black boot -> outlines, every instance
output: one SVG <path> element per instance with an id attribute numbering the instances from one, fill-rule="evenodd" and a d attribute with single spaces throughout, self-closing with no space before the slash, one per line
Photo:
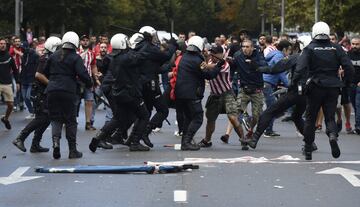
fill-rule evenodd
<path id="1" fill-rule="evenodd" d="M 93 139 L 92 137 L 91 144 L 90 142 L 89 147 L 90 151 L 95 152 L 96 152 L 96 150 L 100 142 L 100 140 L 105 140 L 107 136 L 107 133 L 104 132 L 100 130 L 96 135 Z"/>
<path id="2" fill-rule="evenodd" d="M 125 131 L 123 131 L 119 129 L 117 129 L 115 133 L 112 135 L 108 141 L 110 143 L 113 145 L 124 144 L 124 139 L 125 141 L 128 137 L 127 136 L 127 132 Z"/>
<path id="3" fill-rule="evenodd" d="M 23 152 L 26 152 L 26 149 L 24 145 L 24 141 L 26 138 L 24 134 L 22 133 L 20 133 L 16 139 L 12 142 L 17 148 Z"/>
<path id="4" fill-rule="evenodd" d="M 313 148 L 311 143 L 311 145 L 307 144 L 305 144 L 304 147 L 304 152 L 305 160 L 312 160 L 312 154 Z"/>
<path id="5" fill-rule="evenodd" d="M 129 138 L 129 139 L 131 142 L 129 148 L 130 151 L 148 151 L 151 149 L 147 147 L 142 145 L 140 142 L 140 135 L 137 135 L 131 134 Z"/>
<path id="6" fill-rule="evenodd" d="M 78 151 L 77 150 L 76 145 L 76 141 L 72 141 L 74 140 L 68 142 L 69 148 L 69 154 L 68 158 L 71 159 L 80 158 L 82 157 L 82 153 Z"/>
<path id="7" fill-rule="evenodd" d="M 339 158 L 341 153 L 337 142 L 337 135 L 335 134 L 329 134 L 329 142 L 331 147 L 332 155 L 335 158 Z"/>
<path id="8" fill-rule="evenodd" d="M 96 150 L 100 141 L 100 140 L 96 138 L 92 138 L 91 143 L 90 142 L 89 147 L 90 151 L 95 152 L 96 152 Z"/>
<path id="9" fill-rule="evenodd" d="M 200 146 L 195 143 L 192 143 L 193 140 L 191 136 L 185 135 L 183 135 L 182 139 L 181 150 L 186 151 L 195 151 L 200 150 Z"/>
<path id="10" fill-rule="evenodd" d="M 98 148 L 109 149 L 113 149 L 113 146 L 105 141 L 104 140 L 100 140 L 99 145 L 98 143 Z"/>
<path id="11" fill-rule="evenodd" d="M 56 159 L 60 159 L 61 156 L 60 151 L 60 137 L 53 136 L 55 137 L 52 138 L 53 142 L 53 158 Z"/>
<path id="12" fill-rule="evenodd" d="M 245 142 L 249 145 L 247 146 L 249 146 L 254 149 L 255 149 L 259 140 L 261 136 L 262 135 L 256 132 L 252 135 L 252 136 L 250 140 Z"/>
<path id="13" fill-rule="evenodd" d="M 146 128 L 145 134 L 142 136 L 142 141 L 143 139 L 144 145 L 145 143 L 148 147 L 153 148 L 153 144 L 151 142 L 149 138 L 150 133 L 151 135 L 152 130 L 151 126 L 148 125 Z"/>
<path id="14" fill-rule="evenodd" d="M 30 150 L 31 153 L 35 153 L 48 152 L 49 150 L 49 148 L 45 148 L 40 145 L 41 137 L 36 137 L 34 136 Z"/>

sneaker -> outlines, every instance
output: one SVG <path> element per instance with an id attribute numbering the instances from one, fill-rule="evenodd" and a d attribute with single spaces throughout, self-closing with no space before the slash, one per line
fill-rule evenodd
<path id="1" fill-rule="evenodd" d="M 11 125 L 9 121 L 10 120 L 5 120 L 5 117 L 2 117 L 1 120 L 4 124 L 7 129 L 10 130 L 11 129 Z"/>
<path id="2" fill-rule="evenodd" d="M 248 131 L 249 131 L 251 127 L 249 122 L 250 120 L 250 119 L 247 115 L 243 115 L 240 119 L 241 122 L 244 126 L 247 132 Z"/>
<path id="3" fill-rule="evenodd" d="M 202 148 L 208 148 L 212 146 L 212 142 L 211 141 L 207 141 L 204 139 L 203 139 L 198 143 L 198 147 L 199 146 Z"/>
<path id="4" fill-rule="evenodd" d="M 355 134 L 360 135 L 360 129 L 356 129 L 352 131 L 352 134 Z"/>
<path id="5" fill-rule="evenodd" d="M 92 131 L 96 130 L 96 128 L 92 126 L 90 122 L 87 122 L 85 126 L 85 130 L 89 131 L 87 130 Z"/>
<path id="6" fill-rule="evenodd" d="M 345 123 L 346 133 L 348 134 L 352 134 L 353 130 L 350 123 L 348 122 Z"/>
<path id="7" fill-rule="evenodd" d="M 228 144 L 229 137 L 230 136 L 226 134 L 222 136 L 221 135 L 220 139 L 223 143 Z"/>
<path id="8" fill-rule="evenodd" d="M 269 132 L 265 132 L 264 134 L 264 137 L 276 137 L 281 135 L 279 134 L 278 134 L 273 131 Z"/>
<path id="9" fill-rule="evenodd" d="M 25 117 L 26 120 L 30 120 L 35 118 L 35 114 L 31 114 Z"/>
<path id="10" fill-rule="evenodd" d="M 350 127 L 351 128 L 346 128 L 346 133 L 349 134 L 355 134 L 353 132 L 355 131 Z"/>
<path id="11" fill-rule="evenodd" d="M 245 151 L 249 150 L 248 144 L 244 142 L 241 142 L 241 150 Z"/>
<path id="12" fill-rule="evenodd" d="M 155 133 L 162 131 L 161 130 L 161 128 L 156 128 L 151 131 Z"/>
<path id="13" fill-rule="evenodd" d="M 174 134 L 174 136 L 181 137 L 182 137 L 183 133 L 178 131 L 175 131 Z"/>
<path id="14" fill-rule="evenodd" d="M 13 108 L 13 112 L 17 112 L 18 110 L 18 109 L 15 105 Z"/>
<path id="15" fill-rule="evenodd" d="M 318 125 L 316 128 L 316 131 L 314 132 L 319 133 L 322 131 L 322 125 Z"/>

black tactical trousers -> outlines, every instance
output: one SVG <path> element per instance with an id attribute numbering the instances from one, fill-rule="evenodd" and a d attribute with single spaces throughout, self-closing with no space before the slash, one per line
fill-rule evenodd
<path id="1" fill-rule="evenodd" d="M 189 137 L 193 138 L 194 136 L 201 126 L 203 122 L 203 110 L 201 102 L 201 99 L 197 100 L 185 99 L 177 99 L 176 102 L 176 106 L 179 110 L 184 112 L 185 118 L 183 125 L 183 137 Z"/>
<path id="2" fill-rule="evenodd" d="M 261 138 L 260 137 L 274 118 L 275 118 L 279 115 L 284 113 L 287 109 L 295 105 L 295 107 L 292 113 L 292 118 L 297 129 L 301 134 L 303 134 L 304 126 L 304 121 L 302 117 L 303 113 L 305 112 L 306 106 L 306 96 L 302 95 L 298 95 L 298 92 L 295 90 L 289 90 L 287 93 L 279 98 L 278 101 L 264 111 L 261 115 L 257 124 L 256 132 L 254 134 L 257 138 Z"/>
<path id="3" fill-rule="evenodd" d="M 159 85 L 157 83 L 153 83 L 156 85 L 152 85 L 151 82 L 149 83 L 144 85 L 143 88 L 143 96 L 146 106 L 146 107 L 150 114 L 151 114 L 152 109 L 155 108 L 156 112 L 152 117 L 150 121 L 149 122 L 149 126 L 151 129 L 155 129 L 157 127 L 161 127 L 163 122 L 167 117 L 169 113 L 168 105 L 166 101 L 166 100 L 161 92 Z"/>
<path id="4" fill-rule="evenodd" d="M 150 114 L 149 113 L 145 105 L 144 101 L 140 98 L 135 98 L 133 101 L 129 102 L 125 102 L 117 101 L 119 116 L 120 128 L 123 129 L 128 129 L 135 120 L 135 122 L 130 136 L 137 138 L 135 139 L 141 138 L 144 133 L 145 133 L 145 129 L 149 121 Z"/>
<path id="5" fill-rule="evenodd" d="M 35 118 L 29 122 L 21 132 L 21 138 L 23 142 L 34 130 L 34 140 L 40 141 L 44 132 L 50 124 L 50 120 L 47 113 L 40 112 L 35 114 Z"/>
<path id="6" fill-rule="evenodd" d="M 310 90 L 307 96 L 306 119 L 304 129 L 304 134 L 303 132 L 305 144 L 309 146 L 314 142 L 315 136 L 315 124 L 316 120 L 320 107 L 322 107 L 325 119 L 326 129 L 326 134 L 338 137 L 338 129 L 335 120 L 335 115 L 337 104 L 339 93 L 339 88 L 328 88 L 315 86 L 311 91 Z"/>
<path id="7" fill-rule="evenodd" d="M 77 105 L 79 98 L 77 95 L 71 93 L 60 91 L 55 91 L 53 92 L 49 92 L 48 97 L 49 115 L 51 120 L 52 132 L 52 137 L 61 138 L 62 126 L 65 124 L 66 137 L 69 143 L 76 143 L 77 126 L 77 122 L 76 118 L 77 112 Z"/>

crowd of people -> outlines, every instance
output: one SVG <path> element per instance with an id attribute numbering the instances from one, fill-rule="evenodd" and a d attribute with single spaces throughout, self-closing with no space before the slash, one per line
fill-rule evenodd
<path id="1" fill-rule="evenodd" d="M 15 36 L 10 39 L 0 38 L 0 92 L 7 107 L 5 114 L 1 119 L 7 129 L 11 129 L 10 114 L 25 105 L 32 119 L 12 143 L 22 151 L 27 152 L 24 142 L 31 132 L 35 132 L 30 152 L 48 152 L 49 148 L 41 147 L 40 142 L 44 132 L 51 123 L 53 146 L 53 157 L 58 160 L 61 156 L 60 149 L 61 130 L 64 124 L 69 145 L 69 158 L 80 158 L 83 154 L 76 149 L 77 118 L 82 98 L 84 100 L 85 122 L 85 130 L 97 130 L 94 125 L 95 111 L 102 102 L 106 111 L 105 123 L 90 142 L 89 149 L 94 153 L 99 147 L 111 150 L 116 143 L 129 146 L 130 151 L 149 151 L 153 146 L 150 137 L 153 131 L 160 130 L 169 113 L 169 108 L 175 108 L 178 128 L 174 135 L 182 137 L 180 150 L 196 150 L 213 146 L 211 141 L 218 114 L 226 114 L 229 121 L 225 134 L 219 138 L 227 144 L 233 128 L 239 139 L 242 150 L 255 149 L 261 136 L 268 137 L 281 136 L 274 129 L 274 120 L 286 114 L 292 114 L 283 121 L 293 120 L 298 134 L 304 137 L 303 153 L 307 160 L 311 160 L 313 151 L 317 149 L 314 139 L 316 130 L 321 130 L 324 117 L 333 157 L 337 158 L 341 155 L 337 142 L 338 134 L 342 129 L 342 106 L 344 109 L 346 133 L 360 134 L 360 37 L 354 37 L 349 41 L 342 41 L 342 45 L 338 43 L 336 34 L 330 32 L 329 26 L 322 21 L 313 25 L 312 38 L 292 40 L 286 35 L 277 36 L 259 35 L 255 43 L 246 30 L 242 30 L 238 36 L 227 37 L 222 34 L 215 38 L 213 44 L 192 32 L 178 34 L 178 38 L 160 39 L 154 27 L 146 26 L 130 37 L 120 33 L 113 36 L 110 41 L 106 34 L 100 37 L 84 35 L 80 36 L 71 31 L 64 34 L 62 39 L 54 36 L 49 37 L 32 38 L 31 30 L 27 31 L 25 40 Z M 204 114 L 201 102 L 207 84 L 210 92 L 205 105 L 206 131 L 203 139 L 197 144 L 193 139 L 203 122 Z M 350 117 L 352 107 L 355 113 L 355 128 L 351 128 Z M 264 102 L 267 108 L 263 112 Z"/>

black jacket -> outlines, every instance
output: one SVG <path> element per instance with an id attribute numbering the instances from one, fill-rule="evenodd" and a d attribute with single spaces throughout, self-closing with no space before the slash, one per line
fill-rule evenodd
<path id="1" fill-rule="evenodd" d="M 194 100 L 198 99 L 202 99 L 204 95 L 205 85 L 205 79 L 211 79 L 216 78 L 222 67 L 217 66 L 211 70 L 201 69 L 200 64 L 205 60 L 200 54 L 191 52 L 186 52 L 183 56 L 179 63 L 176 83 L 175 88 L 175 94 L 177 99 L 190 99 Z"/>
<path id="2" fill-rule="evenodd" d="M 348 53 L 348 55 L 352 63 L 355 70 L 354 72 L 353 83 L 356 84 L 360 82 L 360 51 L 350 50 Z"/>
<path id="3" fill-rule="evenodd" d="M 9 54 L 7 51 L 3 52 L 0 51 L 0 84 L 12 84 L 12 74 L 17 82 L 18 80 L 18 71 L 14 60 Z"/>
<path id="4" fill-rule="evenodd" d="M 37 55 L 35 50 L 31 49 L 26 49 L 28 50 L 25 50 L 23 57 L 22 55 L 22 60 L 21 65 L 22 63 L 22 69 L 20 75 L 20 81 L 22 85 L 26 84 L 28 85 L 33 83 L 35 78 L 35 74 L 39 63 L 39 55 Z"/>
<path id="5" fill-rule="evenodd" d="M 76 94 L 78 90 L 77 79 L 80 79 L 88 88 L 92 86 L 92 80 L 84 66 L 83 61 L 79 55 L 77 54 L 75 50 L 64 49 L 60 49 L 51 55 L 46 64 L 44 70 L 44 75 L 48 76 L 49 82 L 46 90 L 47 92 L 58 91 L 63 91 L 71 93 Z"/>
<path id="6" fill-rule="evenodd" d="M 250 57 L 246 57 L 242 52 L 235 56 L 233 63 L 236 68 L 236 70 L 238 73 L 240 80 L 240 86 L 243 87 L 250 87 L 263 88 L 264 83 L 262 73 L 257 71 L 257 68 L 261 66 L 266 66 L 267 64 L 264 59 L 263 55 L 256 50 L 255 49 Z M 250 59 L 251 61 L 250 63 L 246 62 L 246 59 Z"/>
<path id="7" fill-rule="evenodd" d="M 147 53 L 147 57 L 139 67 L 139 68 L 141 75 L 141 80 L 142 84 L 145 84 L 152 80 L 158 80 L 158 73 L 161 66 L 171 58 L 176 49 L 173 45 L 169 44 L 169 49 L 166 51 L 162 52 L 159 47 L 158 47 L 150 42 L 146 41 L 141 41 L 143 42 L 138 43 L 135 49 L 136 51 L 140 51 L 140 50 L 146 53 Z"/>
<path id="8" fill-rule="evenodd" d="M 343 50 L 340 45 L 332 43 L 328 40 L 313 40 L 302 52 L 299 58 L 297 66 L 294 75 L 294 80 L 297 81 L 312 78 L 312 82 L 321 87 L 345 87 L 344 81 L 346 83 L 350 83 L 354 72 L 354 69 L 348 57 Z M 341 65 L 344 70 L 344 76 L 343 81 L 339 79 L 338 72 Z"/>
<path id="9" fill-rule="evenodd" d="M 115 82 L 112 86 L 112 94 L 118 98 L 128 98 L 125 96 L 138 97 L 142 97 L 141 88 L 142 90 L 140 78 L 139 66 L 143 64 L 144 60 L 148 57 L 142 52 L 138 52 L 131 50 L 127 51 L 122 51 L 114 56 L 112 61 L 111 61 L 109 70 L 111 71 L 113 77 L 115 78 Z"/>
<path id="10" fill-rule="evenodd" d="M 110 71 L 110 65 L 113 59 L 113 57 L 118 53 L 114 53 L 114 50 L 111 54 L 107 54 L 103 60 L 101 62 L 101 71 L 103 76 L 102 77 L 100 80 L 101 82 L 101 90 L 102 90 L 104 94 L 108 95 L 110 93 L 112 86 L 115 81 L 115 77 L 114 79 L 111 69 Z M 97 61 L 97 65 L 99 61 Z"/>

